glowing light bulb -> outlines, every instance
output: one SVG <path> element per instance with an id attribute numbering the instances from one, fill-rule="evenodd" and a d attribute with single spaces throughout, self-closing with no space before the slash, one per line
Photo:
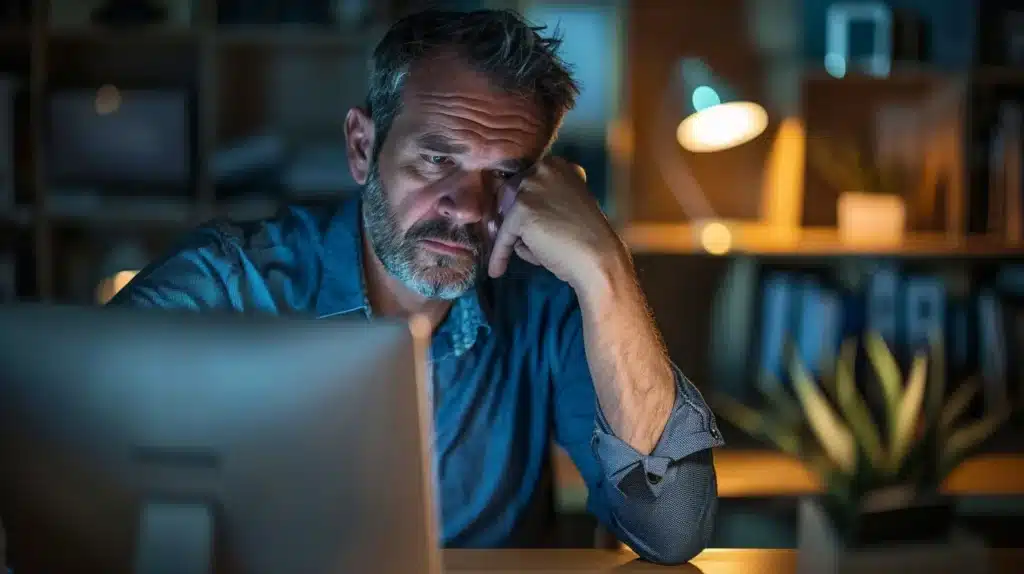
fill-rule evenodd
<path id="1" fill-rule="evenodd" d="M 700 233 L 700 242 L 703 249 L 707 252 L 713 255 L 724 255 L 730 251 L 732 243 L 732 234 L 729 228 L 725 224 L 718 222 L 711 222 L 702 227 Z"/>

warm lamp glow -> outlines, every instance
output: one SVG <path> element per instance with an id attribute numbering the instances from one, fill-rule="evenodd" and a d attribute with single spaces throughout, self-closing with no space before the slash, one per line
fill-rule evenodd
<path id="1" fill-rule="evenodd" d="M 713 152 L 737 146 L 752 140 L 763 132 L 768 124 L 768 114 L 762 106 L 752 102 L 731 102 L 711 106 L 691 114 L 680 123 L 677 130 L 677 140 L 683 148 L 693 152 Z"/>
<path id="2" fill-rule="evenodd" d="M 112 298 L 132 280 L 138 272 L 137 270 L 124 270 L 102 280 L 96 288 L 96 295 L 97 303 L 101 304 L 105 304 Z"/>
<path id="3" fill-rule="evenodd" d="M 704 250 L 713 255 L 723 255 L 729 252 L 732 242 L 732 234 L 729 228 L 725 224 L 718 222 L 711 222 L 702 227 L 700 233 L 700 244 Z"/>
<path id="4" fill-rule="evenodd" d="M 803 195 L 805 171 L 806 143 L 807 137 L 803 119 L 798 117 L 784 117 L 778 124 L 778 129 L 773 136 L 770 151 L 763 171 L 761 201 L 761 216 L 764 223 L 780 231 L 801 228 L 803 205 Z"/>
<path id="5" fill-rule="evenodd" d="M 122 102 L 121 94 L 118 88 L 114 85 L 106 84 L 97 89 L 95 100 L 95 111 L 100 115 L 108 115 L 116 112 L 119 108 Z"/>

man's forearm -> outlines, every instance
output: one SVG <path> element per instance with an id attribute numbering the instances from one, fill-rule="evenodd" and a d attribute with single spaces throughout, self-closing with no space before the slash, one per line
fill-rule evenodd
<path id="1" fill-rule="evenodd" d="M 644 296 L 638 284 L 629 257 L 624 255 L 602 265 L 601 271 L 593 281 L 576 289 L 582 312 L 586 356 L 602 411 L 615 434 L 643 455 L 650 454 L 660 438 L 673 407 L 676 392 L 674 374 L 660 334 L 651 316 Z"/>

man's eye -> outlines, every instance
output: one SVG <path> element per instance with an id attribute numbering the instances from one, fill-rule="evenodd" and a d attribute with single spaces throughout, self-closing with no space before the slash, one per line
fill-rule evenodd
<path id="1" fill-rule="evenodd" d="M 502 181 L 507 180 L 513 177 L 515 173 L 508 171 L 494 171 L 494 175 L 497 179 Z"/>
<path id="2" fill-rule="evenodd" d="M 428 163 L 439 166 L 446 165 L 451 162 L 449 156 L 435 155 L 422 155 L 423 159 Z"/>

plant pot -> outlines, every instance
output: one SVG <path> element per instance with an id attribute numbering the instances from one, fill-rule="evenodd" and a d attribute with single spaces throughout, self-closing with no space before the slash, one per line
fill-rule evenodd
<path id="1" fill-rule="evenodd" d="M 906 206 L 903 198 L 895 195 L 887 194 L 876 194 L 850 191 L 841 193 L 838 200 L 837 209 L 838 232 L 842 243 L 865 245 L 887 245 L 898 244 L 903 240 L 906 224 Z"/>
<path id="2" fill-rule="evenodd" d="M 965 572 L 984 574 L 989 572 L 988 551 L 983 542 L 955 526 L 950 512 L 940 503 L 913 504 L 901 509 L 891 509 L 861 517 L 858 540 L 850 541 L 840 535 L 818 498 L 804 498 L 799 502 L 798 525 L 798 574 L 907 574 L 913 572 L 926 572 L 930 574 L 958 574 Z"/>

